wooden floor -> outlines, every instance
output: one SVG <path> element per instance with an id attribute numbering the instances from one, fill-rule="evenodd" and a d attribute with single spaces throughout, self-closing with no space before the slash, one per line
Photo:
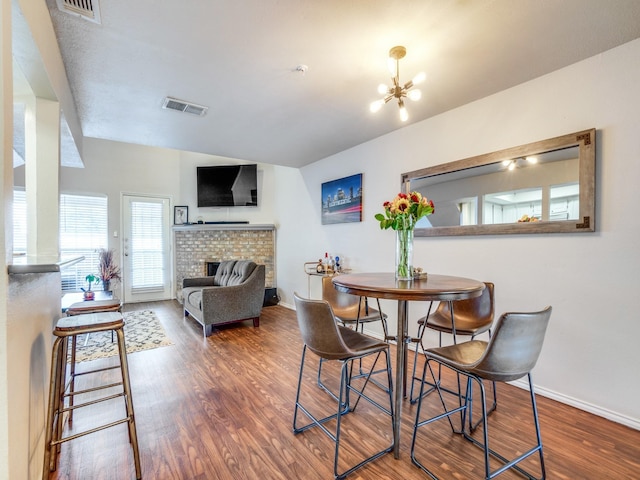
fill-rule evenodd
<path id="1" fill-rule="evenodd" d="M 125 311 L 153 309 L 175 345 L 129 354 L 129 361 L 143 475 L 144 479 L 332 479 L 333 443 L 317 428 L 298 435 L 292 434 L 292 417 L 301 350 L 301 344 L 294 312 L 279 306 L 264 308 L 259 328 L 253 328 L 250 322 L 215 330 L 211 337 L 204 339 L 201 328 L 190 318 L 185 319 L 177 301 L 127 305 Z M 548 479 L 640 479 L 640 432 L 538 396 L 538 402 Z M 125 426 L 120 425 L 63 444 L 57 470 L 49 479 L 90 480 L 96 479 L 117 480 L 136 478 Z M 443 479 L 483 478 L 481 451 L 457 435 L 453 435 L 444 421 L 421 430 L 417 455 Z M 507 452 L 522 452 L 531 433 L 528 392 L 508 385 L 498 385 L 499 407 L 490 419 L 493 446 Z M 346 447 L 345 465 L 369 447 L 390 445 L 391 437 L 389 419 L 362 402 L 355 413 L 346 416 L 343 425 L 346 441 L 356 445 Z M 388 454 L 352 474 L 348 479 L 428 479 L 410 460 L 410 447 L 415 408 L 407 402 L 403 410 L 400 460 Z M 120 400 L 85 409 L 74 415 L 73 431 L 80 431 L 123 412 Z M 327 409 L 332 406 L 323 392 L 315 386 L 315 362 L 304 375 L 307 387 L 303 392 L 313 408 Z M 435 412 L 438 408 L 436 395 L 429 395 L 422 408 Z M 106 365 L 112 358 L 80 364 L 84 366 Z M 510 479 L 523 477 L 507 471 L 498 478 Z M 332 365 L 322 368 L 328 377 L 337 371 Z M 537 462 L 527 460 L 527 465 L 537 472 Z M 381 390 L 373 386 L 372 394 L 381 396 Z"/>

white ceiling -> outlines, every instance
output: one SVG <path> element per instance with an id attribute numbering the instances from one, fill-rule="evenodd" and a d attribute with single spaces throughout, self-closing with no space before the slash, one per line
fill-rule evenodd
<path id="1" fill-rule="evenodd" d="M 640 0 L 286 0 L 202 1 L 100 0 L 101 25 L 58 11 L 55 0 L 47 0 L 85 137 L 91 137 L 184 150 L 287 166 L 302 166 L 416 122 L 540 76 L 640 37 Z M 418 103 L 408 102 L 409 123 L 399 121 L 397 104 L 391 102 L 372 115 L 367 106 L 378 98 L 377 85 L 390 82 L 387 66 L 388 50 L 395 45 L 407 46 L 407 55 L 400 63 L 400 80 L 404 83 L 423 70 L 428 78 L 420 87 L 424 96 Z M 210 107 L 207 114 L 201 117 L 160 109 L 166 95 Z M 295 70 L 300 64 L 309 66 L 305 75 Z"/>

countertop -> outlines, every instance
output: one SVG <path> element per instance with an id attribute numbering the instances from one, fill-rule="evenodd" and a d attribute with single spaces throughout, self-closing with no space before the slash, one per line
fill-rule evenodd
<path id="1" fill-rule="evenodd" d="M 84 256 L 65 257 L 53 256 L 33 256 L 25 255 L 23 256 L 17 256 L 13 258 L 13 263 L 7 266 L 9 274 L 20 274 L 37 273 L 58 272 L 65 268 L 83 260 Z"/>

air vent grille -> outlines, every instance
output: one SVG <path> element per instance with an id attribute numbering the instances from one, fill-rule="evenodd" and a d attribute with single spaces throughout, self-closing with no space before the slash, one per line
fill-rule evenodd
<path id="1" fill-rule="evenodd" d="M 170 97 L 166 97 L 163 103 L 162 109 L 167 109 L 174 110 L 195 115 L 202 116 L 206 114 L 208 107 L 199 105 L 193 103 L 180 100 Z"/>
<path id="2" fill-rule="evenodd" d="M 100 15 L 99 2 L 98 0 L 56 0 L 57 5 L 59 10 L 85 19 L 97 23 L 101 23 Z"/>

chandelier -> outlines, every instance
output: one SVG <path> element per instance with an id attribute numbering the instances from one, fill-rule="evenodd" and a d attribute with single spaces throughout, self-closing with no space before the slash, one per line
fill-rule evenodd
<path id="1" fill-rule="evenodd" d="M 421 91 L 412 87 L 424 80 L 426 76 L 424 72 L 419 73 L 418 75 L 403 85 L 400 84 L 399 75 L 399 61 L 406 56 L 406 48 L 403 46 L 395 46 L 389 50 L 389 68 L 392 75 L 392 79 L 393 85 L 390 87 L 384 84 L 380 84 L 378 88 L 378 92 L 385 97 L 371 103 L 370 108 L 371 112 L 377 112 L 385 104 L 394 98 L 397 98 L 400 111 L 400 118 L 404 123 L 408 118 L 408 114 L 404 102 L 405 97 L 415 101 L 421 99 Z"/>

